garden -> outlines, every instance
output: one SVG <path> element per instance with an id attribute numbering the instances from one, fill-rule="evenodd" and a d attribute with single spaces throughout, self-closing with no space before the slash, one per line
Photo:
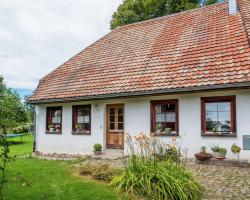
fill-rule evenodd
<path id="1" fill-rule="evenodd" d="M 183 190 L 186 195 L 197 195 L 197 199 L 202 191 L 202 199 L 238 199 L 250 199 L 250 172 L 249 168 L 228 167 L 222 166 L 201 165 L 194 162 L 178 163 L 169 161 L 159 162 L 152 162 L 136 157 L 132 157 L 124 162 L 123 160 L 93 159 L 86 157 L 70 160 L 45 160 L 32 157 L 33 139 L 33 135 L 28 134 L 24 136 L 22 143 L 19 138 L 13 139 L 10 148 L 10 156 L 16 155 L 15 160 L 7 164 L 6 173 L 6 177 L 7 181 L 3 188 L 4 199 L 14 200 L 17 199 L 71 199 L 75 200 L 82 199 L 100 200 L 107 199 L 143 199 L 136 194 L 142 194 L 145 200 L 147 195 L 152 199 L 157 198 L 153 196 L 159 194 L 164 191 L 162 187 L 168 188 L 166 194 L 181 195 Z M 191 180 L 190 190 L 187 194 L 184 188 L 178 186 L 182 185 Z M 154 159 L 162 159 L 161 154 L 157 154 Z M 175 151 L 172 151 L 173 158 L 177 158 Z M 168 182 L 173 183 L 174 188 L 173 191 Z M 146 150 L 144 153 L 144 157 L 148 156 Z M 184 163 L 187 171 L 183 169 Z M 126 198 L 126 189 L 128 195 Z M 167 174 L 166 178 L 163 174 Z"/>
<path id="2" fill-rule="evenodd" d="M 4 199 L 69 199 L 162 199 L 200 199 L 201 193 L 200 186 L 194 179 L 191 173 L 184 169 L 178 160 L 167 159 L 163 161 L 160 155 L 156 155 L 158 145 L 157 141 L 146 138 L 138 138 L 142 149 L 140 158 L 133 153 L 132 156 L 121 161 L 120 168 L 110 162 L 104 164 L 102 161 L 94 160 L 88 157 L 84 157 L 76 159 L 64 161 L 60 160 L 45 160 L 33 157 L 32 154 L 33 136 L 28 134 L 24 136 L 22 143 L 18 138 L 13 139 L 9 146 L 10 150 L 10 156 L 15 156 L 14 160 L 8 163 L 6 169 L 6 182 L 3 188 L 3 193 Z M 153 149 L 145 146 L 149 141 L 153 144 L 156 151 L 152 154 Z M 131 141 L 131 151 L 135 150 Z M 173 152 L 174 159 L 177 159 L 175 152 Z"/>
<path id="3" fill-rule="evenodd" d="M 182 156 L 178 142 L 174 139 L 169 143 L 165 144 L 153 137 L 149 137 L 145 134 L 141 134 L 132 138 L 130 135 L 127 135 L 127 144 L 130 150 L 130 157 L 120 160 L 111 161 L 109 160 L 85 160 L 78 165 L 80 175 L 86 177 L 90 177 L 96 180 L 105 182 L 115 187 L 117 192 L 124 192 L 134 199 L 200 199 L 250 199 L 250 174 L 249 163 L 242 165 L 237 164 L 242 162 L 239 159 L 239 154 L 241 150 L 234 142 L 231 147 L 231 151 L 234 155 L 235 159 L 226 159 L 227 149 L 219 146 L 211 146 L 210 153 L 207 147 L 202 146 L 199 153 L 195 154 L 197 160 L 196 161 L 185 158 L 184 153 Z M 210 164 L 206 162 L 210 160 L 215 161 Z"/>
<path id="4" fill-rule="evenodd" d="M 33 135 L 25 135 L 21 143 L 19 138 L 14 138 L 10 147 L 10 152 L 11 156 L 16 155 L 15 160 L 7 164 L 6 171 L 6 177 L 7 181 L 4 185 L 3 190 L 4 199 L 8 200 L 31 199 L 66 200 L 70 199 L 75 200 L 86 199 L 95 200 L 110 199 L 108 200 L 117 199 L 127 199 L 120 195 L 119 198 L 114 189 L 106 184 L 89 179 L 84 179 L 77 175 L 75 165 L 79 160 L 64 161 L 44 160 L 32 157 L 33 139 Z"/>

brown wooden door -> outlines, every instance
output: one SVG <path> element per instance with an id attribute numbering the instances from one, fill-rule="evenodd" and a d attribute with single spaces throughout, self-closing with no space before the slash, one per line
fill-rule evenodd
<path id="1" fill-rule="evenodd" d="M 107 109 L 106 114 L 107 112 L 106 119 L 106 144 L 107 148 L 123 148 L 124 146 L 124 105 L 122 104 L 119 104 L 115 105 L 107 105 Z"/>

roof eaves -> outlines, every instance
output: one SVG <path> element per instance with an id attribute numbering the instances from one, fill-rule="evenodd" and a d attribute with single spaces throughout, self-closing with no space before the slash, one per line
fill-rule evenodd
<path id="1" fill-rule="evenodd" d="M 155 90 L 141 91 L 122 93 L 105 94 L 89 96 L 83 96 L 67 98 L 49 99 L 34 100 L 30 101 L 28 99 L 27 103 L 31 104 L 35 104 L 56 103 L 62 103 L 74 101 L 78 101 L 97 100 L 101 100 L 119 98 L 132 98 L 145 96 L 160 95 L 169 95 L 179 93 L 196 93 L 201 92 L 218 90 L 239 89 L 250 89 L 250 82 L 244 82 L 240 83 L 229 84 L 211 85 L 194 87 L 176 88 L 171 88 Z"/>

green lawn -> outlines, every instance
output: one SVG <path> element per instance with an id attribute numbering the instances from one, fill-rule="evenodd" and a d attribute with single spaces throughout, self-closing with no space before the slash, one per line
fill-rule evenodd
<path id="1" fill-rule="evenodd" d="M 122 199 L 115 194 L 114 189 L 104 184 L 90 180 L 86 180 L 73 175 L 75 169 L 72 165 L 73 161 L 57 161 L 41 160 L 30 157 L 19 157 L 23 155 L 30 155 L 32 151 L 33 140 L 32 136 L 25 136 L 22 143 L 16 141 L 20 141 L 19 137 L 15 139 L 16 142 L 11 145 L 10 150 L 12 155 L 17 155 L 16 160 L 8 165 L 7 170 L 7 176 L 8 182 L 4 187 L 5 200 L 30 200 L 28 199 L 37 200 L 43 200 L 47 199 L 52 200 L 102 200 Z"/>
<path id="2" fill-rule="evenodd" d="M 25 135 L 24 137 L 23 135 L 22 141 L 20 137 L 14 138 L 16 139 L 11 139 L 11 143 L 10 150 L 11 155 L 21 156 L 24 155 L 32 155 L 33 146 L 33 142 L 34 140 L 33 136 L 29 135 Z"/>

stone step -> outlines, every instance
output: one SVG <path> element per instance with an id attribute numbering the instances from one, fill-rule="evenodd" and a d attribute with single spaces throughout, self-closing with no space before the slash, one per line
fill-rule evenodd
<path id="1" fill-rule="evenodd" d="M 103 159 L 109 159 L 113 160 L 121 158 L 125 157 L 124 156 L 124 150 L 122 149 L 105 149 L 103 153 L 104 154 L 98 155 L 92 155 L 92 158 Z"/>

